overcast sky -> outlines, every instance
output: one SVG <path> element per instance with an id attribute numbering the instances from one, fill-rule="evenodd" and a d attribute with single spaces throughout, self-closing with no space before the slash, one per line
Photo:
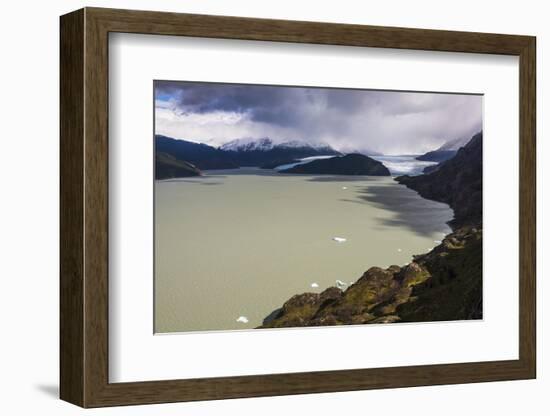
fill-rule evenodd
<path id="1" fill-rule="evenodd" d="M 274 142 L 293 140 L 302 140 L 313 143 L 326 143 L 341 151 L 363 150 L 367 149 L 386 154 L 417 154 L 435 149 L 447 141 L 471 136 L 480 130 L 482 125 L 482 97 L 478 95 L 468 95 L 337 89 L 201 83 L 189 82 L 155 81 L 155 133 L 168 136 L 218 146 L 233 139 L 270 137 Z"/>

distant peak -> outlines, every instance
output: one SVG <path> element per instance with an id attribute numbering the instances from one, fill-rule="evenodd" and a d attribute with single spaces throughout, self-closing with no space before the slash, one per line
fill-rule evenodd
<path id="1" fill-rule="evenodd" d="M 274 145 L 272 141 L 268 136 L 263 138 L 245 138 L 235 139 L 228 142 L 220 146 L 220 150 L 241 151 L 264 150 L 268 150 L 273 149 Z"/>
<path id="2" fill-rule="evenodd" d="M 293 148 L 304 147 L 317 149 L 321 149 L 330 148 L 329 144 L 323 143 L 311 143 L 301 140 L 290 140 L 279 143 L 277 146 L 278 147 Z"/>
<path id="3" fill-rule="evenodd" d="M 222 150 L 229 151 L 268 151 L 274 149 L 283 149 L 306 148 L 315 149 L 317 150 L 322 149 L 333 150 L 330 146 L 324 143 L 311 143 L 301 140 L 289 140 L 276 143 L 268 137 L 262 138 L 242 138 L 229 141 L 218 147 Z"/>

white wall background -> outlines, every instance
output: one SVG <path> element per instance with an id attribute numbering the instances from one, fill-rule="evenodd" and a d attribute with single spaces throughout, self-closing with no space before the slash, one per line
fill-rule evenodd
<path id="1" fill-rule="evenodd" d="M 212 0 L 160 0 L 82 1 L 54 0 L 46 2 L 20 0 L 3 4 L 0 22 L 2 53 L 1 72 L 0 188 L 3 192 L 0 207 L 0 274 L 3 286 L 0 292 L 0 320 L 2 328 L 0 347 L 0 410 L 3 415 L 40 414 L 73 415 L 84 411 L 57 399 L 58 381 L 58 62 L 58 16 L 83 6 L 96 6 L 288 19 L 536 35 L 538 39 L 538 203 L 539 221 L 538 234 L 539 378 L 535 381 L 509 382 L 266 398 L 182 404 L 173 404 L 87 411 L 88 414 L 198 415 L 257 414 L 272 415 L 310 413 L 320 415 L 340 413 L 449 415 L 480 414 L 516 415 L 521 414 L 543 415 L 549 412 L 550 362 L 544 357 L 548 331 L 542 332 L 548 310 L 542 303 L 550 299 L 549 286 L 544 280 L 549 261 L 543 258 L 550 228 L 541 214 L 550 202 L 543 188 L 550 171 L 541 165 L 550 159 L 550 147 L 544 140 L 545 102 L 550 101 L 547 74 L 550 68 L 546 62 L 550 54 L 550 29 L 545 2 L 533 0 L 513 1 L 477 1 L 445 2 L 422 0 L 411 1 L 359 2 L 351 0 L 303 2 L 292 0 L 265 1 L 237 0 L 223 2 Z"/>

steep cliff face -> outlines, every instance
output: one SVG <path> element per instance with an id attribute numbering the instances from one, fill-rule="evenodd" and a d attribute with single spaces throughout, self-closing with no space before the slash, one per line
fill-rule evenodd
<path id="1" fill-rule="evenodd" d="M 480 226 L 482 219 L 482 131 L 472 137 L 470 141 L 458 151 L 454 157 L 438 165 L 437 170 L 423 175 L 413 177 L 409 176 L 402 176 L 395 178 L 399 182 L 416 191 L 425 198 L 447 203 L 454 211 L 455 217 L 451 223 L 454 228 L 469 224 Z"/>
<path id="2" fill-rule="evenodd" d="M 261 328 L 412 322 L 481 319 L 483 314 L 482 305 L 482 190 L 482 134 L 479 133 L 451 159 L 439 165 L 438 169 L 432 173 L 414 177 L 405 176 L 397 178 L 399 182 L 419 192 L 423 197 L 448 203 L 456 213 L 452 223 L 453 231 L 436 247 L 427 253 L 415 256 L 412 262 L 402 267 L 394 265 L 387 268 L 371 267 L 352 285 L 343 291 L 334 287 L 326 289 L 322 294 L 308 293 L 296 295 L 265 320 Z"/>

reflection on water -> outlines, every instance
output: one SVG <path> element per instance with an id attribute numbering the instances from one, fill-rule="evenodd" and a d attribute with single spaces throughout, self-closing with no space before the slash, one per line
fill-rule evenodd
<path id="1" fill-rule="evenodd" d="M 409 263 L 412 255 L 427 251 L 450 230 L 446 224 L 452 217 L 452 212 L 446 205 L 423 199 L 415 192 L 394 182 L 391 177 L 372 177 L 283 175 L 270 170 L 252 169 L 240 169 L 224 171 L 211 171 L 203 177 L 158 181 L 155 186 L 155 328 L 157 332 L 172 332 L 243 329 L 259 326 L 265 317 L 293 295 L 308 291 L 319 292 L 341 280 L 347 284 L 357 279 L 370 265 L 384 266 Z M 345 238 L 344 242 L 335 241 L 334 237 Z"/>

